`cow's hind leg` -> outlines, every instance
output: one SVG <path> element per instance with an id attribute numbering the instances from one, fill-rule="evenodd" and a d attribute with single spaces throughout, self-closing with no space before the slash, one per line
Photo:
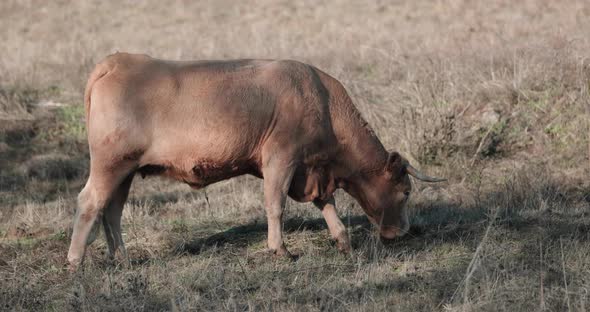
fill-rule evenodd
<path id="1" fill-rule="evenodd" d="M 115 259 L 118 253 L 124 261 L 128 262 L 127 254 L 124 245 L 122 237 L 121 221 L 123 208 L 128 196 L 130 187 L 135 173 L 130 173 L 115 191 L 111 200 L 105 209 L 102 218 L 105 236 L 107 242 L 110 259 Z"/>
<path id="2" fill-rule="evenodd" d="M 74 222 L 72 238 L 68 254 L 68 260 L 71 270 L 75 270 L 83 261 L 86 245 L 92 242 L 98 228 L 97 221 L 111 201 L 125 178 L 133 171 L 129 169 L 111 167 L 106 170 L 92 162 L 90 176 L 84 188 L 78 196 L 78 210 Z"/>

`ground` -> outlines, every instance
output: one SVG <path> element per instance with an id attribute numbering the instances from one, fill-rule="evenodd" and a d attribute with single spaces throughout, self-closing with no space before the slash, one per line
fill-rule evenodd
<path id="1" fill-rule="evenodd" d="M 0 310 L 85 310 L 142 311 L 227 310 L 476 311 L 587 310 L 590 303 L 590 145 L 590 58 L 590 4 L 584 1 L 396 1 L 258 1 L 254 2 L 208 1 L 196 2 L 120 1 L 8 1 L 0 3 L 0 296 Z M 416 167 L 432 175 L 448 177 L 447 183 L 429 184 L 415 181 L 410 203 L 411 227 L 409 235 L 383 246 L 357 203 L 341 190 L 336 195 L 339 212 L 350 233 L 354 250 L 348 257 L 337 251 L 319 211 L 311 205 L 288 202 L 285 220 L 286 243 L 299 257 L 296 262 L 272 258 L 265 252 L 266 222 L 262 205 L 261 180 L 248 176 L 221 182 L 199 191 L 165 179 L 136 177 L 124 213 L 124 237 L 132 265 L 106 261 L 106 245 L 102 236 L 90 247 L 83 270 L 73 274 L 65 268 L 76 198 L 88 174 L 88 156 L 82 99 L 84 84 L 94 64 L 115 51 L 139 52 L 170 59 L 281 58 L 310 62 L 342 81 L 364 117 L 389 149 L 399 151 Z"/>

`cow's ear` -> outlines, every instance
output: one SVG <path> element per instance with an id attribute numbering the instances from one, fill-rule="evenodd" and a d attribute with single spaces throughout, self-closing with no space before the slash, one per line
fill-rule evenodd
<path id="1" fill-rule="evenodd" d="M 388 157 L 385 170 L 387 174 L 389 174 L 391 178 L 396 178 L 402 175 L 403 175 L 405 169 L 404 160 L 402 156 L 399 153 L 395 152 L 391 152 Z"/>

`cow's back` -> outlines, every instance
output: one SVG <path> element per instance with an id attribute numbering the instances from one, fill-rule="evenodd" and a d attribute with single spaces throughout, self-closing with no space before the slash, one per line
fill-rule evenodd
<path id="1" fill-rule="evenodd" d="M 191 172 L 214 175 L 210 180 L 219 180 L 233 175 L 259 172 L 260 154 L 264 144 L 284 144 L 291 148 L 305 150 L 310 154 L 314 154 L 332 141 L 326 90 L 314 80 L 310 67 L 296 62 L 253 60 L 184 62 L 163 61 L 144 56 L 125 54 L 115 54 L 97 66 L 107 67 L 109 72 L 93 87 L 88 127 L 91 153 L 115 153 L 119 150 L 130 155 L 110 158 L 138 159 L 138 166 L 156 166 L 161 170 L 166 167 L 169 175 L 191 183 Z M 214 171 L 221 172 L 219 176 L 215 176 Z M 199 181 L 193 181 L 198 187 Z"/>

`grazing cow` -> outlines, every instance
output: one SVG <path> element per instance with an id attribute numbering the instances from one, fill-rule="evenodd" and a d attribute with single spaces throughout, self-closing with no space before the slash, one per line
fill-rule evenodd
<path id="1" fill-rule="evenodd" d="M 263 179 L 264 201 L 268 223 L 268 249 L 276 255 L 290 256 L 283 242 L 281 217 L 287 195 L 299 202 L 311 202 L 320 209 L 340 250 L 348 252 L 350 247 L 346 230 L 337 215 L 333 193 L 341 187 L 359 202 L 371 222 L 378 226 L 382 238 L 391 239 L 404 234 L 410 228 L 405 207 L 411 188 L 409 174 L 423 181 L 436 182 L 443 180 L 426 176 L 411 166 L 396 152 L 388 153 L 379 140 L 353 104 L 343 86 L 335 79 L 313 66 L 290 60 L 248 60 L 183 62 L 159 60 L 143 55 L 116 53 L 98 64 L 90 75 L 84 97 L 90 154 L 90 176 L 78 198 L 79 208 L 76 215 L 68 259 L 73 270 L 82 262 L 86 247 L 96 236 L 99 219 L 102 219 L 110 256 L 124 251 L 121 233 L 121 212 L 135 174 L 166 176 L 186 183 L 194 188 L 202 188 L 210 184 L 244 174 L 250 174 Z"/>

